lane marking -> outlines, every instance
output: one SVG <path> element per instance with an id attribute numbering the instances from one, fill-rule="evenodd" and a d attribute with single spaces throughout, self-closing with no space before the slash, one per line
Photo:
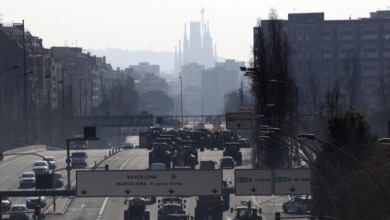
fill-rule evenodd
<path id="1" fill-rule="evenodd" d="M 100 219 L 104 211 L 106 205 L 107 205 L 109 197 L 105 197 L 104 201 L 98 215 L 97 220 L 101 220 Z M 133 157 L 129 157 L 121 166 L 119 169 L 119 170 L 123 170 L 123 169 L 126 165 Z"/>

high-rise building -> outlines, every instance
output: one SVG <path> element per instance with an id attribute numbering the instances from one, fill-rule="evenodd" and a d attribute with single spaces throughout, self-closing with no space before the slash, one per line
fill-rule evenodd
<path id="1" fill-rule="evenodd" d="M 344 20 L 324 20 L 324 13 L 296 13 L 288 15 L 288 20 L 282 20 L 283 27 L 288 36 L 293 55 L 291 59 L 293 78 L 299 89 L 299 107 L 301 112 L 321 111 L 323 107 L 320 102 L 325 99 L 325 93 L 338 83 L 340 87 L 340 101 L 345 109 L 350 107 L 364 109 L 370 112 L 387 109 L 390 96 L 390 90 L 386 89 L 390 86 L 390 10 L 372 12 L 368 18 L 360 18 L 356 19 L 348 18 Z M 262 20 L 260 28 L 266 33 L 269 20 Z M 259 27 L 255 27 L 255 34 Z M 316 99 L 318 103 L 313 103 Z M 317 105 L 317 109 L 312 108 Z"/>

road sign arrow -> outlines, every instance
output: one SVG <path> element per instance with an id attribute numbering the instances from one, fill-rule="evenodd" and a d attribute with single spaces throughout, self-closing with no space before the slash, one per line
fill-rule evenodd
<path id="1" fill-rule="evenodd" d="M 291 192 L 293 192 L 297 189 L 295 187 L 291 187 L 289 188 Z"/>
<path id="2" fill-rule="evenodd" d="M 171 194 L 173 194 L 175 191 L 171 188 L 168 192 Z"/>
<path id="3" fill-rule="evenodd" d="M 84 188 L 81 192 L 84 196 L 88 191 L 87 192 Z"/>
<path id="4" fill-rule="evenodd" d="M 250 189 L 253 193 L 257 191 L 257 188 L 254 187 Z"/>
<path id="5" fill-rule="evenodd" d="M 131 192 L 128 188 L 125 192 L 127 195 Z"/>
<path id="6" fill-rule="evenodd" d="M 218 191 L 215 187 L 212 191 L 214 194 L 218 192 Z"/>

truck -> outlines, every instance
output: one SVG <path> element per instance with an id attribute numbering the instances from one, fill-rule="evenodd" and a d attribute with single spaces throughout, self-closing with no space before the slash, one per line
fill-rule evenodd
<path id="1" fill-rule="evenodd" d="M 241 201 L 241 204 L 236 206 L 235 208 L 231 208 L 230 212 L 233 213 L 235 212 L 235 216 L 233 220 L 262 220 L 262 216 L 259 215 L 262 213 L 262 209 L 255 206 L 252 206 L 252 202 L 250 201 Z"/>
<path id="2" fill-rule="evenodd" d="M 166 143 L 162 143 L 158 142 L 157 143 L 153 143 L 153 147 L 151 151 L 149 153 L 149 169 L 150 169 L 152 164 L 155 163 L 163 163 L 166 165 L 166 169 L 171 169 L 172 155 L 172 147 Z"/>
<path id="3" fill-rule="evenodd" d="M 196 149 L 190 146 L 184 145 L 186 146 L 181 146 L 177 147 L 176 153 L 173 157 L 173 168 L 182 167 L 190 167 L 191 169 L 195 169 L 195 166 L 199 163 L 198 158 L 198 153 Z"/>
<path id="4" fill-rule="evenodd" d="M 155 141 L 155 139 L 160 137 L 160 136 L 163 132 L 163 128 L 159 127 L 151 127 L 147 130 L 149 131 L 141 132 L 139 134 L 139 148 L 145 148 L 149 150 L 152 149 L 152 146 Z"/>
<path id="5" fill-rule="evenodd" d="M 240 152 L 240 150 L 241 144 L 238 142 L 225 142 L 224 145 L 225 149 L 223 152 L 223 156 L 231 156 L 238 166 L 242 165 L 242 152 Z"/>
<path id="6" fill-rule="evenodd" d="M 195 210 L 195 220 L 206 220 L 204 219 L 211 220 L 222 220 L 223 218 L 224 206 L 224 202 L 222 197 L 220 196 L 198 196 L 197 198 Z"/>
<path id="7" fill-rule="evenodd" d="M 125 205 L 129 205 L 128 206 L 126 210 L 124 210 L 124 220 L 149 220 L 150 218 L 150 210 L 146 208 L 146 201 L 144 198 L 140 197 L 134 197 L 128 200 L 125 200 Z"/>
<path id="8" fill-rule="evenodd" d="M 165 197 L 158 201 L 159 202 L 158 209 L 158 220 L 162 220 L 181 219 L 188 219 L 189 217 L 186 213 L 185 207 L 186 208 L 185 202 L 186 204 L 186 200 L 183 199 L 178 197 Z"/>
<path id="9" fill-rule="evenodd" d="M 73 149 L 76 150 L 83 150 L 88 149 L 88 140 L 82 140 L 83 137 L 84 139 L 84 135 L 74 135 L 74 139 L 79 139 L 81 140 L 77 140 L 73 141 Z"/>

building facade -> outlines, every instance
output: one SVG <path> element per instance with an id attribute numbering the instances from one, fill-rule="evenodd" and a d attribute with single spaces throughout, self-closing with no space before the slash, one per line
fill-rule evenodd
<path id="1" fill-rule="evenodd" d="M 350 108 L 355 108 L 370 112 L 385 110 L 389 108 L 390 92 L 389 88 L 390 82 L 390 11 L 378 11 L 370 13 L 370 17 L 365 18 L 338 20 L 324 20 L 324 13 L 306 13 L 288 14 L 288 20 L 282 20 L 283 27 L 287 34 L 293 54 L 291 58 L 292 76 L 299 89 L 299 111 L 304 113 L 313 112 L 320 112 L 324 105 L 325 94 L 336 85 L 340 86 L 341 103 L 345 109 Z M 260 27 L 266 32 L 270 20 L 263 20 Z"/>

